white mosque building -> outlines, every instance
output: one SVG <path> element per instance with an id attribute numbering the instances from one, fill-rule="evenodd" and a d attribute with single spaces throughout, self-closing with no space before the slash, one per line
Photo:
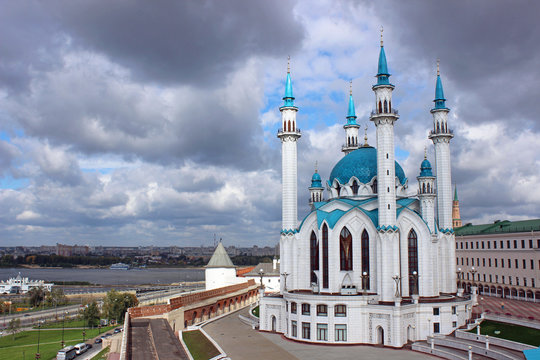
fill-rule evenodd
<path id="1" fill-rule="evenodd" d="M 299 223 L 297 216 L 297 142 L 302 135 L 296 124 L 297 107 L 293 96 L 290 69 L 287 74 L 284 101 L 281 107 L 282 126 L 277 135 L 282 145 L 282 227 L 280 241 L 281 279 L 279 296 L 266 295 L 260 301 L 260 329 L 282 333 L 289 339 L 315 343 L 378 344 L 400 348 L 409 341 L 421 340 L 438 333 L 448 334 L 465 324 L 471 313 L 472 299 L 464 297 L 456 287 L 455 238 L 452 228 L 452 201 L 450 144 L 453 134 L 447 123 L 449 110 L 446 106 L 439 69 L 437 73 L 434 106 L 431 110 L 434 125 L 429 135 L 434 144 L 435 174 L 426 156 L 421 160 L 417 196 L 408 196 L 408 180 L 401 166 L 395 161 L 394 144 L 394 126 L 398 123 L 399 113 L 391 104 L 394 87 L 391 83 L 382 38 L 376 80 L 372 88 L 375 95 L 375 106 L 370 118 L 376 128 L 376 148 L 359 141 L 354 103 L 351 92 L 345 126 L 346 142 L 342 149 L 345 154 L 334 167 L 326 184 L 326 196 L 320 175 L 315 170 L 309 190 L 311 210 Z"/>

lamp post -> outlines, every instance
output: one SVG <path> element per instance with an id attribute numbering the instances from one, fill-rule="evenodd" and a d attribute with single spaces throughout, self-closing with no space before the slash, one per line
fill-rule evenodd
<path id="1" fill-rule="evenodd" d="M 395 297 L 398 298 L 400 297 L 400 291 L 399 286 L 401 278 L 397 274 L 392 277 L 392 278 L 395 282 L 396 288 L 395 293 Z"/>
<path id="2" fill-rule="evenodd" d="M 417 272 L 418 271 L 413 271 L 413 273 L 409 276 L 412 278 L 413 282 L 413 286 L 411 291 L 411 295 L 417 295 L 418 293 L 418 280 L 419 276 Z"/>
<path id="3" fill-rule="evenodd" d="M 457 276 L 457 281 L 458 291 L 461 287 L 460 288 L 461 283 L 460 278 L 461 278 L 461 274 L 463 274 L 463 272 L 461 268 L 458 268 L 456 272 Z"/>
<path id="4" fill-rule="evenodd" d="M 63 349 L 65 344 L 64 340 L 64 336 L 65 320 L 66 315 L 67 317 L 68 312 L 66 311 L 64 311 L 64 314 L 62 324 L 62 335 L 61 346 Z"/>
<path id="5" fill-rule="evenodd" d="M 264 274 L 264 270 L 261 268 L 259 271 L 260 280 L 261 288 L 262 289 L 264 288 L 263 279 Z"/>
<path id="6" fill-rule="evenodd" d="M 365 270 L 362 274 L 362 280 L 363 290 L 363 294 L 364 296 L 367 295 L 367 291 L 369 283 L 369 275 Z"/>
<path id="7" fill-rule="evenodd" d="M 40 359 L 40 354 L 39 350 L 40 344 L 40 331 L 42 324 L 43 321 L 41 319 L 38 323 L 38 338 L 37 347 L 37 351 L 35 355 L 35 359 L 37 360 Z"/>
<path id="8" fill-rule="evenodd" d="M 476 279 L 474 279 L 476 272 L 477 274 L 477 270 L 473 267 L 475 266 L 471 267 L 471 270 L 468 271 L 471 273 L 472 277 L 472 286 L 476 286 L 474 284 L 474 280 Z"/>

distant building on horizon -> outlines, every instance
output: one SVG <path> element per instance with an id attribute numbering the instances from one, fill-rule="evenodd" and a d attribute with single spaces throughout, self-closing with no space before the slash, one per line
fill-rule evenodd
<path id="1" fill-rule="evenodd" d="M 460 216 L 460 212 L 459 203 L 457 192 L 457 185 L 455 185 L 454 194 L 453 204 L 452 207 L 453 229 L 455 229 L 462 226 L 462 221 Z"/>

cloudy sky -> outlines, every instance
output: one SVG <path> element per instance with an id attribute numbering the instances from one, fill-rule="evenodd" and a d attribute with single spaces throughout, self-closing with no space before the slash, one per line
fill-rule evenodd
<path id="1" fill-rule="evenodd" d="M 279 239 L 281 203 L 280 188 L 280 144 L 276 136 L 288 54 L 291 58 L 291 70 L 302 137 L 299 142 L 299 217 L 307 214 L 308 185 L 316 160 L 323 178 L 327 178 L 334 164 L 340 159 L 350 78 L 360 124 L 368 126 L 369 143 L 374 144 L 374 129 L 368 118 L 375 99 L 371 89 L 376 71 L 380 26 L 384 26 L 385 48 L 394 85 L 394 102 L 401 116 L 395 127 L 397 157 L 409 179 L 409 189 L 413 194 L 425 145 L 433 162 L 433 148 L 426 136 L 433 122 L 429 112 L 434 95 L 436 58 L 440 58 L 442 78 L 455 136 L 451 144 L 453 182 L 457 182 L 463 222 L 480 223 L 540 217 L 540 90 L 539 3 L 531 1 L 379 1 L 375 3 L 351 1 L 175 1 L 161 0 L 150 4 L 146 1 L 1 1 L 0 30 L 0 246 L 52 244 L 127 245 L 212 245 L 214 233 L 230 246 L 275 245 Z"/>

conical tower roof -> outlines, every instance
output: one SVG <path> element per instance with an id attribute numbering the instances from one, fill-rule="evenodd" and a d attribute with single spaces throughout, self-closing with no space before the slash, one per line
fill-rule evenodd
<path id="1" fill-rule="evenodd" d="M 235 267 L 221 242 L 219 242 L 210 260 L 206 266 L 208 268 L 228 268 Z"/>

